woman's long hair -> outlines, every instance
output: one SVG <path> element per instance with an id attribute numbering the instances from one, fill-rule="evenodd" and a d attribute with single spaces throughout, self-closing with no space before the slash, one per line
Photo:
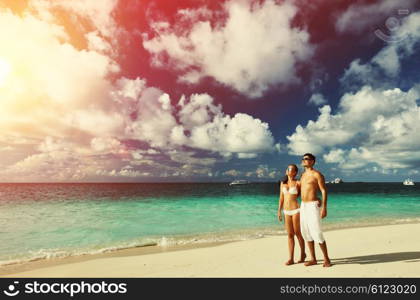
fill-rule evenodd
<path id="1" fill-rule="evenodd" d="M 289 183 L 288 182 L 288 176 L 286 175 L 282 178 L 281 182 L 285 184 Z M 287 167 L 292 166 L 295 168 L 296 172 L 296 177 L 299 171 L 298 167 L 296 166 L 298 165 L 293 164 L 289 164 L 291 165 L 287 165 L 289 166 Z"/>

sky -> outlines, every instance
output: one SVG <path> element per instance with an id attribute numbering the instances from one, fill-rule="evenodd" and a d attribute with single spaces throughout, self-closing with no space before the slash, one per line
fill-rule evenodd
<path id="1" fill-rule="evenodd" d="M 312 0 L 228 0 L 222 1 L 200 0 L 0 0 L 0 182 L 224 182 L 239 179 L 254 181 L 276 181 L 283 176 L 288 164 L 296 164 L 302 173 L 301 156 L 308 152 L 317 156 L 315 168 L 323 173 L 327 181 L 339 177 L 346 181 L 402 181 L 408 177 L 420 181 L 420 1 L 370 0 L 348 1 Z"/>

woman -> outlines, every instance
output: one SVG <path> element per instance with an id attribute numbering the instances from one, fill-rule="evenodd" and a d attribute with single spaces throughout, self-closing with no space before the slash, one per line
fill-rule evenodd
<path id="1" fill-rule="evenodd" d="M 306 258 L 304 241 L 300 229 L 300 221 L 299 204 L 297 199 L 300 194 L 300 182 L 295 179 L 295 178 L 298 173 L 298 169 L 296 165 L 292 164 L 287 167 L 286 175 L 280 185 L 280 195 L 278 212 L 278 216 L 280 223 L 282 220 L 281 210 L 283 209 L 285 221 L 285 225 L 288 235 L 289 255 L 289 259 L 284 265 L 290 265 L 294 264 L 294 250 L 295 242 L 294 237 L 296 234 L 301 250 L 301 257 L 298 263 L 304 262 L 305 258 Z"/>

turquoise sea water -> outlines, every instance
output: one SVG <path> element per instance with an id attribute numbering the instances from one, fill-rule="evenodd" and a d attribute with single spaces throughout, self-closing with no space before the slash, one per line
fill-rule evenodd
<path id="1" fill-rule="evenodd" d="M 237 186 L 230 186 L 226 183 L 89 183 L 59 184 L 55 183 L 41 184 L 32 183 L 0 184 L 0 264 L 32 259 L 93 253 L 154 243 L 162 246 L 176 244 L 240 240 L 260 237 L 265 235 L 284 234 L 284 224 L 277 221 L 277 213 L 279 190 L 277 184 L 273 183 L 255 183 Z M 329 229 L 373 225 L 420 222 L 420 185 L 412 186 L 404 186 L 400 183 L 344 183 L 329 186 L 328 216 L 323 222 L 323 229 Z"/>

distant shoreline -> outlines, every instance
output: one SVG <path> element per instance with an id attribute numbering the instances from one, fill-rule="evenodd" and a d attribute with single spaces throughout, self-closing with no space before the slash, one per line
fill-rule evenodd
<path id="1" fill-rule="evenodd" d="M 0 182 L 0 186 L 2 184 L 163 184 L 161 183 L 170 184 L 178 184 L 182 183 L 189 184 L 228 184 L 232 181 L 198 181 L 194 182 L 186 181 L 165 181 L 159 182 L 155 181 L 151 182 L 107 182 L 103 181 L 99 182 L 71 182 L 67 181 L 65 182 Z M 339 184 L 346 183 L 389 183 L 402 184 L 403 179 L 402 181 L 344 181 Z M 248 184 L 262 183 L 267 184 L 275 184 L 279 181 L 251 181 Z"/>

